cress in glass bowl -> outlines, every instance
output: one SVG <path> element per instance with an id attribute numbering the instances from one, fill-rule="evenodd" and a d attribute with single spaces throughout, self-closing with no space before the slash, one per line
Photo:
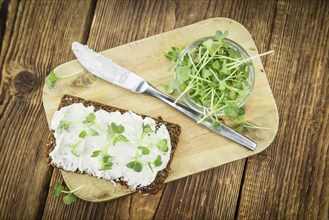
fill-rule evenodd
<path id="1" fill-rule="evenodd" d="M 216 32 L 216 36 L 205 37 L 197 40 L 185 48 L 179 56 L 174 72 L 174 76 L 179 84 L 177 90 L 179 94 L 177 100 L 182 98 L 185 103 L 195 110 L 201 113 L 206 117 L 225 115 L 234 120 L 240 115 L 245 114 L 237 111 L 244 111 L 244 106 L 253 89 L 255 80 L 254 67 L 248 54 L 239 44 L 227 38 L 225 32 L 224 34 Z"/>

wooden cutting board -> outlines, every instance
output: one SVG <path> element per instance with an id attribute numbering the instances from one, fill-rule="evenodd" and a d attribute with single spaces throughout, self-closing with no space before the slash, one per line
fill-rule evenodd
<path id="1" fill-rule="evenodd" d="M 257 143 L 256 151 L 251 151 L 225 138 L 215 134 L 191 120 L 171 107 L 154 98 L 139 94 L 136 94 L 106 82 L 89 73 L 75 60 L 63 64 L 53 69 L 57 75 L 69 75 L 79 72 L 77 76 L 58 81 L 53 88 L 44 87 L 43 94 L 43 103 L 49 124 L 63 94 L 69 94 L 118 107 L 154 117 L 160 116 L 165 120 L 179 124 L 182 128 L 180 140 L 171 165 L 171 170 L 166 182 L 171 181 L 209 169 L 259 153 L 268 147 L 273 140 L 277 132 L 279 122 L 278 117 L 277 107 L 267 80 L 265 72 L 260 59 L 253 59 L 255 70 L 255 85 L 254 90 L 247 102 L 247 108 L 246 119 L 251 122 L 271 129 L 263 130 L 250 130 L 244 134 Z M 105 56 L 109 57 L 115 62 L 141 76 L 164 93 L 164 85 L 174 77 L 168 70 L 170 63 L 164 56 L 164 52 L 175 46 L 181 48 L 200 38 L 213 35 L 218 30 L 229 31 L 228 38 L 237 42 L 252 56 L 258 54 L 254 41 L 246 28 L 236 21 L 226 18 L 213 18 L 147 38 L 101 52 Z M 117 184 L 115 188 L 111 182 L 73 173 L 62 172 L 64 180 L 69 188 L 74 189 L 84 185 L 82 189 L 78 190 L 75 194 L 82 199 L 95 202 L 105 201 L 129 194 L 130 190 Z"/>

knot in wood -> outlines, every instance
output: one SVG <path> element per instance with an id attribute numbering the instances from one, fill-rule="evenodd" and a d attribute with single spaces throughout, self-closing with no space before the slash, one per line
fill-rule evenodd
<path id="1" fill-rule="evenodd" d="M 17 94 L 22 94 L 27 93 L 32 91 L 34 87 L 36 87 L 38 83 L 38 79 L 35 75 L 30 72 L 26 71 L 22 71 L 15 76 L 14 81 L 15 91 L 16 89 Z"/>

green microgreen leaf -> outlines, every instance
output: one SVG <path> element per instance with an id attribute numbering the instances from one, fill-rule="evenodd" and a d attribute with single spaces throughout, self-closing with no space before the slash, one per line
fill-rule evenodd
<path id="1" fill-rule="evenodd" d="M 162 163 L 161 157 L 159 154 L 156 159 L 155 159 L 153 163 L 155 166 L 155 167 L 159 167 Z"/>
<path id="2" fill-rule="evenodd" d="M 84 187 L 84 185 L 77 188 L 73 190 L 69 191 L 65 191 L 61 182 L 59 182 L 61 181 L 57 182 L 52 192 L 52 194 L 54 197 L 58 197 L 61 193 L 67 194 L 67 195 L 63 197 L 63 201 L 65 205 L 69 205 L 76 201 L 77 199 L 77 198 L 73 193 L 80 189 Z"/>
<path id="3" fill-rule="evenodd" d="M 133 168 L 134 171 L 137 172 L 141 172 L 142 168 L 142 164 L 138 162 L 137 161 Z"/>
<path id="4" fill-rule="evenodd" d="M 112 166 L 113 164 L 111 160 L 112 156 L 108 155 L 109 154 L 104 154 L 103 156 L 102 154 L 101 161 L 101 168 L 99 170 L 103 171 L 112 169 Z"/>
<path id="5" fill-rule="evenodd" d="M 70 151 L 74 156 L 79 157 L 80 156 L 79 152 L 78 154 L 75 148 L 71 149 Z"/>
<path id="6" fill-rule="evenodd" d="M 166 139 L 162 139 L 158 145 L 158 147 L 161 151 L 166 152 L 168 151 L 168 147 L 167 140 Z"/>
<path id="7" fill-rule="evenodd" d="M 115 134 L 115 132 L 113 130 L 111 125 L 108 125 L 107 127 L 107 131 L 109 135 L 110 133 L 110 136 L 114 136 Z"/>
<path id="8" fill-rule="evenodd" d="M 220 80 L 218 89 L 222 91 L 225 91 L 226 87 L 226 85 L 225 81 L 221 81 Z"/>
<path id="9" fill-rule="evenodd" d="M 117 128 L 117 133 L 119 134 L 123 133 L 125 129 L 122 125 L 118 125 Z"/>
<path id="10" fill-rule="evenodd" d="M 244 118 L 244 113 L 241 113 L 241 115 L 238 111 L 238 115 L 236 120 L 239 121 L 244 121 L 245 117 Z"/>
<path id="11" fill-rule="evenodd" d="M 127 164 L 126 166 L 131 169 L 134 167 L 135 163 L 135 161 L 132 161 L 128 163 Z"/>
<path id="12" fill-rule="evenodd" d="M 132 169 L 136 172 L 141 172 L 142 170 L 142 164 L 140 162 L 136 161 L 132 161 L 128 163 L 127 164 L 126 166 L 131 169 Z"/>
<path id="13" fill-rule="evenodd" d="M 165 86 L 165 88 L 166 92 L 170 94 L 174 92 L 175 89 L 176 91 L 179 87 L 179 81 L 175 79 L 171 81 Z"/>
<path id="14" fill-rule="evenodd" d="M 84 130 L 80 132 L 79 137 L 81 138 L 85 138 L 87 134 L 88 133 Z"/>
<path id="15" fill-rule="evenodd" d="M 152 166 L 150 162 L 146 163 L 148 164 L 148 166 L 152 172 L 154 172 Z"/>
<path id="16" fill-rule="evenodd" d="M 96 117 L 94 113 L 89 113 L 86 117 L 84 121 L 82 122 L 86 124 L 89 123 L 93 123 L 94 122 Z"/>
<path id="17" fill-rule="evenodd" d="M 119 134 L 123 133 L 125 129 L 123 125 L 118 125 L 114 122 L 112 122 L 110 128 L 110 133 L 115 134 Z"/>
<path id="18" fill-rule="evenodd" d="M 116 123 L 112 122 L 111 125 L 111 127 L 114 133 L 117 133 L 118 127 Z"/>
<path id="19" fill-rule="evenodd" d="M 55 70 L 52 70 L 45 79 L 45 82 L 48 87 L 48 88 L 52 88 L 57 81 L 63 79 L 71 77 L 76 75 L 84 71 L 77 72 L 73 74 L 69 75 L 61 76 L 57 76 L 54 71 Z"/>
<path id="20" fill-rule="evenodd" d="M 106 154 L 102 156 L 102 163 L 107 163 L 111 157 L 110 155 Z"/>
<path id="21" fill-rule="evenodd" d="M 230 57 L 235 58 L 240 58 L 241 57 L 241 53 L 235 49 L 233 48 L 228 48 L 227 50 L 229 54 Z"/>
<path id="22" fill-rule="evenodd" d="M 226 30 L 223 34 L 219 29 L 217 32 L 216 30 L 215 36 L 214 36 L 217 41 L 221 41 L 225 38 L 227 38 L 225 37 L 229 34 L 228 33 Z"/>
<path id="23" fill-rule="evenodd" d="M 143 146 L 138 146 L 140 147 L 136 147 L 141 150 L 143 155 L 148 155 L 150 152 L 148 148 Z"/>
<path id="24" fill-rule="evenodd" d="M 73 203 L 77 200 L 77 198 L 73 193 L 69 193 L 69 194 L 64 197 L 63 196 L 63 201 L 65 205 L 69 205 Z"/>
<path id="25" fill-rule="evenodd" d="M 213 42 L 213 40 L 211 39 L 209 39 L 205 41 L 201 44 L 204 46 L 205 46 L 208 51 L 212 48 Z"/>
<path id="26" fill-rule="evenodd" d="M 250 60 L 260 56 L 254 56 L 247 59 L 243 56 L 235 46 L 225 39 L 228 35 L 228 32 L 217 31 L 212 39 L 208 39 L 200 43 L 182 57 L 175 54 L 178 50 L 170 52 L 166 56 L 171 59 L 178 58 L 175 64 L 176 82 L 169 82 L 166 86 L 166 92 L 171 93 L 179 89 L 181 92 L 176 101 L 183 97 L 183 96 L 204 107 L 204 116 L 201 121 L 208 118 L 215 119 L 218 113 L 223 113 L 232 121 L 244 121 L 244 113 L 238 108 L 248 96 L 250 91 L 249 73 L 252 63 Z M 272 52 L 272 51 L 262 54 L 263 56 Z"/>
<path id="27" fill-rule="evenodd" d="M 235 126 L 234 129 L 235 130 L 238 132 L 241 132 L 239 133 L 243 132 L 244 128 L 244 125 L 242 124 Z"/>
<path id="28" fill-rule="evenodd" d="M 53 70 L 49 73 L 49 75 L 45 78 L 45 82 L 49 88 L 52 88 L 57 80 L 61 78 L 58 78 Z"/>
<path id="29" fill-rule="evenodd" d="M 229 118 L 230 121 L 234 121 L 237 118 L 238 114 L 238 109 L 237 105 L 233 104 L 234 103 L 229 103 L 227 107 L 226 107 L 224 111 L 225 115 Z"/>
<path id="30" fill-rule="evenodd" d="M 153 132 L 153 131 L 150 125 L 148 124 L 144 124 L 143 122 L 142 126 L 144 135 L 145 134 L 149 133 Z"/>
<path id="31" fill-rule="evenodd" d="M 70 145 L 71 150 L 70 151 L 74 156 L 79 157 L 80 155 L 76 150 L 76 149 L 80 143 L 82 141 L 80 140 L 78 141 L 71 146 Z"/>
<path id="32" fill-rule="evenodd" d="M 52 192 L 52 195 L 55 197 L 59 196 L 61 193 L 63 189 L 62 183 L 60 181 L 58 182 L 57 182 Z"/>
<path id="33" fill-rule="evenodd" d="M 204 68 L 203 70 L 202 68 L 202 78 L 205 79 L 212 75 L 212 74 L 208 69 Z"/>
<path id="34" fill-rule="evenodd" d="M 180 55 L 180 50 L 176 47 L 172 47 L 171 50 L 165 53 L 165 56 L 169 59 L 175 62 L 177 62 L 178 59 Z"/>
<path id="35" fill-rule="evenodd" d="M 113 163 L 110 161 L 107 162 L 102 164 L 101 168 L 98 170 L 103 171 L 112 169 L 112 167 Z"/>
<path id="36" fill-rule="evenodd" d="M 118 137 L 115 137 L 113 141 L 113 145 L 114 147 L 119 140 Z"/>
<path id="37" fill-rule="evenodd" d="M 186 66 L 179 65 L 178 67 L 177 65 L 176 71 L 175 69 L 177 76 L 178 74 L 178 80 L 182 81 L 182 82 L 186 81 L 190 79 L 191 69 L 190 67 Z"/>
<path id="38" fill-rule="evenodd" d="M 220 68 L 220 64 L 218 60 L 217 60 L 212 63 L 212 67 L 217 70 L 221 69 Z"/>
<path id="39" fill-rule="evenodd" d="M 220 121 L 216 120 L 215 119 L 212 123 L 212 127 L 217 130 L 220 130 L 221 126 L 222 123 Z"/>
<path id="40" fill-rule="evenodd" d="M 114 146 L 117 142 L 129 142 L 129 141 L 125 136 L 120 134 L 119 136 L 118 134 L 118 136 L 114 138 L 113 143 Z"/>
<path id="41" fill-rule="evenodd" d="M 229 75 L 230 73 L 230 72 L 227 67 L 227 61 L 225 60 L 223 60 L 222 65 L 222 67 L 220 71 L 222 73 L 225 75 Z"/>
<path id="42" fill-rule="evenodd" d="M 98 157 L 102 151 L 100 150 L 99 150 L 92 152 L 91 158 L 92 157 Z"/>
<path id="43" fill-rule="evenodd" d="M 90 134 L 93 136 L 98 136 L 99 134 L 99 132 L 92 128 L 88 128 L 90 129 Z"/>
<path id="44" fill-rule="evenodd" d="M 229 97 L 231 100 L 235 100 L 237 98 L 238 94 L 238 93 L 234 91 L 230 91 L 229 93 Z"/>
<path id="45" fill-rule="evenodd" d="M 241 90 L 243 91 L 239 92 L 239 94 L 243 100 L 244 99 L 247 97 L 248 93 L 248 91 L 246 90 Z"/>
<path id="46" fill-rule="evenodd" d="M 60 134 L 63 130 L 68 131 L 68 129 L 71 123 L 67 121 L 63 121 L 61 120 L 59 124 Z"/>

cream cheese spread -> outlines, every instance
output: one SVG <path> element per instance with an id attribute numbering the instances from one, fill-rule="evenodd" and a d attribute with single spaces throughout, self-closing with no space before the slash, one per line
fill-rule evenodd
<path id="1" fill-rule="evenodd" d="M 143 118 L 130 111 L 123 114 L 119 112 L 109 112 L 102 110 L 95 111 L 93 106 L 86 107 L 80 103 L 75 103 L 60 109 L 55 113 L 51 123 L 51 129 L 54 130 L 54 136 L 56 140 L 56 145 L 53 151 L 49 155 L 54 165 L 62 168 L 67 171 L 77 172 L 85 172 L 93 176 L 110 180 L 120 180 L 125 181 L 130 188 L 134 190 L 138 187 L 147 186 L 153 182 L 158 172 L 165 169 L 170 158 L 171 144 L 169 133 L 165 125 L 161 125 L 156 128 L 156 121 L 148 117 Z"/>

